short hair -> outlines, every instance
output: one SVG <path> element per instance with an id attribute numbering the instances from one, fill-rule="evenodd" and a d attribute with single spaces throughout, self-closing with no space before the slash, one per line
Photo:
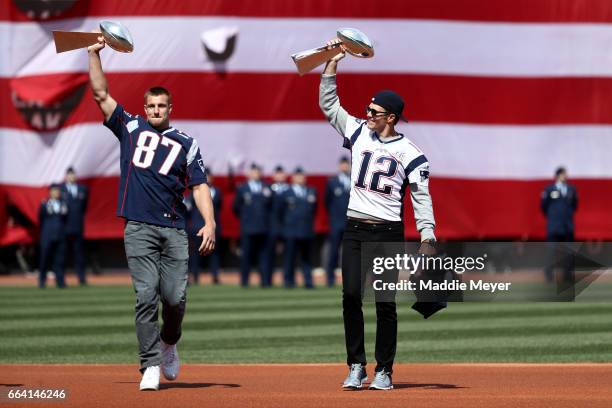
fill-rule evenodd
<path id="1" fill-rule="evenodd" d="M 66 174 L 70 174 L 70 173 L 74 174 L 76 173 L 74 167 L 71 166 L 67 168 L 66 173 Z"/>
<path id="2" fill-rule="evenodd" d="M 155 86 L 157 87 L 152 87 L 145 92 L 144 97 L 144 98 L 145 105 L 149 96 L 155 96 L 166 95 L 168 98 L 168 103 L 171 104 L 172 102 L 172 97 L 169 91 L 165 88 L 160 86 Z"/>
<path id="3" fill-rule="evenodd" d="M 565 168 L 566 167 L 560 167 L 556 169 L 555 173 L 555 177 L 559 177 L 562 173 L 566 173 L 567 172 Z"/>

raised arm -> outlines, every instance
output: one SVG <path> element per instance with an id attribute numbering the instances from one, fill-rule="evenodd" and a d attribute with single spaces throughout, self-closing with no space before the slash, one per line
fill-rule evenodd
<path id="1" fill-rule="evenodd" d="M 347 121 L 349 116 L 345 109 L 341 107 L 339 99 L 337 95 L 336 79 L 337 65 L 340 60 L 347 54 L 344 51 L 328 61 L 321 77 L 319 93 L 319 105 L 322 112 L 333 127 L 343 136 L 345 135 Z M 335 39 L 327 43 L 328 47 L 341 40 Z"/>
<path id="2" fill-rule="evenodd" d="M 94 98 L 102 112 L 106 121 L 108 121 L 116 107 L 117 103 L 110 95 L 108 91 L 108 84 L 103 71 L 99 53 L 105 46 L 105 42 L 104 37 L 100 36 L 98 38 L 98 43 L 88 47 L 89 61 L 89 69 L 90 83 L 94 97 Z"/>

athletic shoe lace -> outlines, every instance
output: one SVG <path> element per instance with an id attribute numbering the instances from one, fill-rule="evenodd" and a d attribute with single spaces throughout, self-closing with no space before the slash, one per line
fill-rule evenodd
<path id="1" fill-rule="evenodd" d="M 172 364 L 175 360 L 176 354 L 175 356 L 174 350 L 172 347 L 168 347 L 165 351 L 165 360 L 167 364 Z"/>
<path id="2" fill-rule="evenodd" d="M 353 379 L 354 378 L 360 379 L 362 368 L 361 364 L 357 364 L 352 364 L 350 367 L 350 375 Z"/>
<path id="3" fill-rule="evenodd" d="M 375 373 L 375 380 L 373 381 L 381 381 L 385 380 L 388 375 L 388 374 L 386 371 L 382 370 Z"/>

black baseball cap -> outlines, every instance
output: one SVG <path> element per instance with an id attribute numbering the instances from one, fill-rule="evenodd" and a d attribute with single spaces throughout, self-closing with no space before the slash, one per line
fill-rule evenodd
<path id="1" fill-rule="evenodd" d="M 408 120 L 402 115 L 404 107 L 404 101 L 401 96 L 394 92 L 390 90 L 381 90 L 374 95 L 371 100 L 374 103 L 385 108 L 389 112 L 394 114 L 405 121 Z"/>

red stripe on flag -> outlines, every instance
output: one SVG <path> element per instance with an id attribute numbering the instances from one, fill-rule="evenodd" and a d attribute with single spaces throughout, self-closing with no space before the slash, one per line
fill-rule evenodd
<path id="1" fill-rule="evenodd" d="M 76 5 L 59 16 L 59 18 L 74 18 L 86 16 L 114 17 L 127 16 L 221 16 L 244 17 L 299 18 L 306 17 L 341 18 L 414 19 L 425 19 L 514 22 L 584 22 L 603 23 L 612 21 L 612 3 L 607 0 L 413 0 L 388 0 L 381 2 L 362 0 L 264 0 L 243 0 L 239 1 L 217 0 L 186 0 L 170 2 L 163 0 L 129 1 L 117 0 L 92 1 L 78 0 Z M 0 8 L 0 21 L 29 21 L 27 15 L 16 7 L 13 0 L 4 0 L 9 6 Z M 35 0 L 20 3 L 38 3 Z M 58 18 L 52 15 L 49 19 Z"/>
<path id="2" fill-rule="evenodd" d="M 612 78 L 498 78 L 426 75 L 375 74 L 339 74 L 338 79 L 339 96 L 344 107 L 355 116 L 361 116 L 371 96 L 381 88 L 392 88 L 406 99 L 406 116 L 412 121 L 482 124 L 536 125 L 543 124 L 611 124 L 612 118 Z M 108 73 L 110 94 L 133 114 L 142 114 L 144 91 L 154 85 L 164 86 L 172 92 L 174 107 L 172 118 L 193 120 L 290 121 L 325 120 L 318 107 L 319 75 L 275 74 L 233 73 L 221 75 L 210 73 L 160 72 L 156 73 Z M 0 79 L 0 127 L 27 129 L 28 127 L 16 110 L 11 98 L 11 80 Z M 86 122 L 101 122 L 100 113 L 87 89 L 81 102 L 70 116 L 65 126 Z M 55 84 L 62 81 L 62 75 L 58 74 L 12 80 L 21 94 L 28 95 L 29 80 L 36 89 L 42 83 Z M 64 81 L 68 85 L 83 85 L 83 81 Z M 63 92 L 55 89 L 54 94 Z"/>

